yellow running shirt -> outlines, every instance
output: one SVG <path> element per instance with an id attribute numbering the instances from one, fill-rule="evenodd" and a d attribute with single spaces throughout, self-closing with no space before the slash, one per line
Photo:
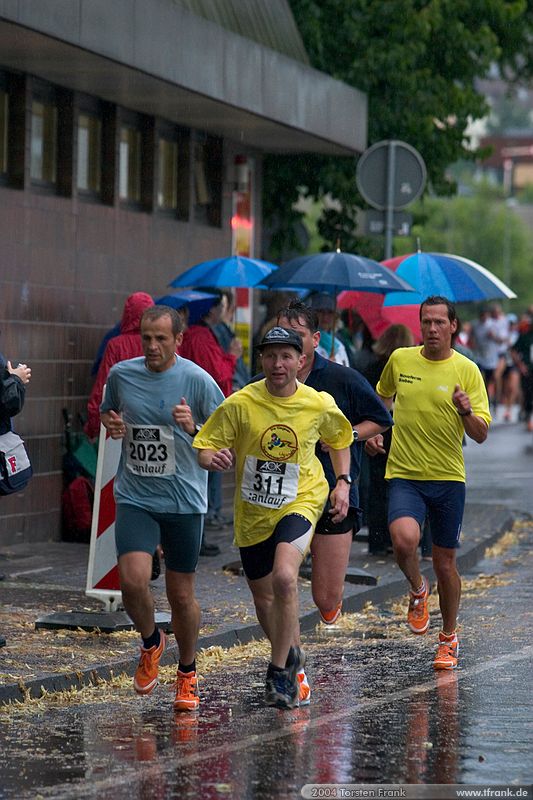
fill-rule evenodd
<path id="1" fill-rule="evenodd" d="M 277 397 L 269 394 L 264 379 L 245 387 L 225 400 L 210 417 L 193 440 L 193 447 L 218 451 L 223 448 L 234 448 L 236 452 L 236 487 L 234 509 L 235 544 L 242 547 L 256 544 L 268 538 L 281 518 L 290 513 L 302 514 L 315 526 L 323 511 L 328 494 L 328 485 L 321 465 L 315 454 L 315 443 L 320 439 L 335 449 L 341 449 L 350 445 L 353 439 L 352 426 L 336 405 L 331 395 L 298 383 L 296 392 L 289 397 Z"/>
<path id="2" fill-rule="evenodd" d="M 457 385 L 468 394 L 474 415 L 481 417 L 489 426 L 491 420 L 488 399 L 481 373 L 475 363 L 454 350 L 449 358 L 434 362 L 421 355 L 422 347 L 400 348 L 393 352 L 383 371 L 375 390 L 382 398 L 395 396 L 391 451 L 388 457 L 385 477 L 418 480 L 443 480 L 465 482 L 465 472 L 462 444 L 464 429 L 462 419 L 452 401 L 452 395 Z"/>

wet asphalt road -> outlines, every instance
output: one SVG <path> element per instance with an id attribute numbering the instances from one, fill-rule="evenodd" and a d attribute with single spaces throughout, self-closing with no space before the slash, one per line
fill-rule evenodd
<path id="1" fill-rule="evenodd" d="M 504 425 L 500 424 L 490 431 L 487 441 L 480 446 L 468 439 L 464 452 L 467 471 L 467 500 L 489 504 L 504 504 L 515 510 L 521 510 L 533 515 L 533 433 L 528 433 L 523 424 Z"/>
<path id="2" fill-rule="evenodd" d="M 484 559 L 467 578 L 470 587 L 462 602 L 460 670 L 435 674 L 431 666 L 438 623 L 435 613 L 429 635 L 415 638 L 393 620 L 392 611 L 384 609 L 369 623 L 363 639 L 360 628 L 318 632 L 305 636 L 313 694 L 312 705 L 289 713 L 263 707 L 262 697 L 265 658 L 257 655 L 242 664 L 209 672 L 202 685 L 202 708 L 198 717 L 172 714 L 170 686 L 160 686 L 150 698 L 137 699 L 127 688 L 118 697 L 96 698 L 66 708 L 46 710 L 0 721 L 0 798 L 220 798 L 233 797 L 266 800 L 299 797 L 302 786 L 308 783 L 530 783 L 532 778 L 531 613 L 533 594 L 531 542 L 533 527 L 525 526 L 514 544 L 501 556 Z M 514 477 L 531 467 L 524 435 L 517 430 L 496 432 L 481 459 L 482 448 L 472 448 L 467 455 L 473 498 L 508 502 L 515 510 L 533 511 L 533 480 L 525 487 Z M 475 587 L 481 573 L 499 578 L 486 592 Z M 391 638 L 382 638 L 392 621 Z"/>

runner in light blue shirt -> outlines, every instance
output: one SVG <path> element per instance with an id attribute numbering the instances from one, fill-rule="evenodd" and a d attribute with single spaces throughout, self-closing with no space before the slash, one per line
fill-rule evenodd
<path id="1" fill-rule="evenodd" d="M 174 309 L 159 305 L 146 309 L 141 320 L 141 334 L 144 356 L 118 363 L 110 370 L 104 399 L 100 408 L 102 421 L 112 439 L 122 439 L 122 451 L 114 487 L 116 506 L 115 535 L 122 596 L 125 608 L 142 636 L 141 658 L 133 680 L 137 694 L 149 694 L 157 684 L 159 663 L 166 645 L 166 637 L 155 625 L 153 601 L 149 586 L 153 553 L 159 544 L 163 546 L 167 595 L 172 611 L 172 625 L 179 648 L 179 659 L 174 707 L 178 711 L 196 711 L 199 705 L 195 659 L 200 622 L 200 609 L 194 592 L 195 576 L 202 536 L 203 514 L 207 509 L 207 473 L 199 467 L 191 444 L 196 432 L 224 398 L 213 378 L 197 365 L 177 355 L 182 339 L 183 322 Z"/>
<path id="2" fill-rule="evenodd" d="M 171 368 L 161 372 L 155 372 L 148 368 L 143 356 L 118 363 L 110 370 L 104 399 L 100 407 L 101 412 L 119 410 L 126 427 L 122 448 L 122 455 L 114 487 L 116 504 L 131 503 L 147 510 L 165 513 L 206 513 L 207 472 L 199 467 L 190 435 L 173 419 L 172 411 L 185 397 L 195 423 L 202 425 L 225 397 L 214 380 L 205 370 L 188 360 L 176 355 Z"/>

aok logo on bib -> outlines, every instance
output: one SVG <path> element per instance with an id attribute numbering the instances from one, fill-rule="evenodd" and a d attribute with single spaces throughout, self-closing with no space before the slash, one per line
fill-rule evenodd
<path id="1" fill-rule="evenodd" d="M 134 441 L 160 441 L 159 429 L 152 427 L 140 427 L 132 426 L 132 437 Z"/>
<path id="2" fill-rule="evenodd" d="M 272 508 L 279 508 L 283 505 L 295 499 L 297 495 L 299 475 L 299 465 L 283 463 L 258 459 L 253 456 L 247 456 L 245 460 L 241 489 L 241 498 L 252 504 Z"/>
<path id="3" fill-rule="evenodd" d="M 261 436 L 260 447 L 267 460 L 286 461 L 290 459 L 298 449 L 298 441 L 295 433 L 290 427 L 280 424 L 268 427 Z"/>

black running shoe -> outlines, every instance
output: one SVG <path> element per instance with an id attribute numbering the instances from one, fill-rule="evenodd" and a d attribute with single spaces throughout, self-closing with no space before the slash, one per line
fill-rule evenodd
<path id="1" fill-rule="evenodd" d="M 274 669 L 270 663 L 267 672 L 266 683 L 265 700 L 267 705 L 285 709 L 291 709 L 298 706 L 299 698 L 299 694 L 298 685 L 294 668 L 280 670 Z"/>
<path id="2" fill-rule="evenodd" d="M 297 674 L 300 671 L 304 669 L 306 662 L 306 656 L 304 650 L 299 646 L 291 646 L 289 649 L 289 653 L 287 657 L 285 668 L 291 673 Z"/>

